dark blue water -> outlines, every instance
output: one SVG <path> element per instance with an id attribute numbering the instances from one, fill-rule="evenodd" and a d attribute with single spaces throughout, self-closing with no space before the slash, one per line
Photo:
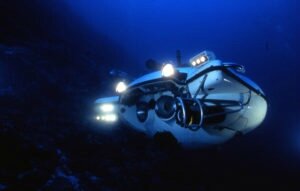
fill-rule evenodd
<path id="1" fill-rule="evenodd" d="M 300 4 L 298 0 L 149 0 L 102 0 L 76 1 L 70 0 L 47 2 L 34 0 L 26 2 L 18 0 L 0 3 L 0 52 L 1 117 L 1 149 L 8 157 L 1 160 L 0 177 L 0 190 L 7 188 L 21 189 L 26 184 L 32 190 L 38 189 L 55 190 L 59 188 L 75 190 L 114 189 L 119 190 L 136 188 L 142 189 L 149 185 L 151 189 L 172 188 L 203 190 L 229 188 L 237 186 L 236 180 L 245 183 L 252 180 L 256 189 L 260 189 L 259 183 L 266 183 L 270 186 L 279 184 L 283 188 L 297 182 L 300 171 L 300 90 L 299 82 L 300 68 L 300 17 L 299 13 Z M 112 94 L 114 81 L 109 74 L 112 69 L 123 71 L 136 78 L 146 72 L 145 61 L 151 57 L 161 63 L 167 60 L 176 61 L 176 50 L 181 50 L 183 62 L 203 50 L 212 50 L 220 60 L 227 62 L 235 62 L 245 66 L 247 75 L 261 86 L 268 98 L 269 106 L 266 119 L 260 127 L 245 136 L 221 146 L 217 151 L 169 151 L 147 145 L 143 136 L 129 133 L 106 133 L 104 137 L 100 131 L 89 131 L 98 127 L 89 122 L 93 100 L 99 97 Z M 23 162 L 16 160 L 23 157 Z"/>

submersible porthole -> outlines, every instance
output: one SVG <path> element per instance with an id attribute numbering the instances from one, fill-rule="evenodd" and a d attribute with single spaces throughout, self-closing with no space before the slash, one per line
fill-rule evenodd
<path id="1" fill-rule="evenodd" d="M 174 98 L 170 96 L 161 96 L 157 101 L 155 107 L 155 111 L 158 117 L 165 119 L 168 119 L 175 115 L 176 109 L 176 103 Z"/>

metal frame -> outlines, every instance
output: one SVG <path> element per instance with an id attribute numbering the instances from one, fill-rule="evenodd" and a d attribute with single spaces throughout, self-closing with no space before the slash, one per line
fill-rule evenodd
<path id="1" fill-rule="evenodd" d="M 222 112 L 214 114 L 212 114 L 204 116 L 205 118 L 212 117 L 220 115 L 228 114 L 233 113 L 239 112 L 239 111 L 243 110 L 245 105 L 248 105 L 251 99 L 252 95 L 251 91 L 249 91 L 249 95 L 248 100 L 244 103 L 243 103 L 239 101 L 225 100 L 213 99 L 209 99 L 201 100 L 202 103 L 209 102 L 216 104 L 214 105 L 219 105 L 223 103 L 227 103 L 227 105 L 223 106 L 224 108 L 229 107 L 239 106 L 240 108 L 235 110 Z"/>
<path id="2" fill-rule="evenodd" d="M 184 127 L 189 129 L 193 131 L 196 131 L 201 128 L 202 122 L 203 124 L 204 114 L 201 102 L 197 99 L 184 99 L 186 100 L 194 102 L 198 104 L 200 113 L 200 120 L 198 124 L 196 125 L 188 125 L 186 121 L 187 114 L 186 111 L 185 105 L 183 99 L 180 97 L 175 98 L 178 100 L 181 105 L 182 114 L 183 116 L 182 115 L 183 125 Z M 193 128 L 194 127 L 196 128 Z"/>

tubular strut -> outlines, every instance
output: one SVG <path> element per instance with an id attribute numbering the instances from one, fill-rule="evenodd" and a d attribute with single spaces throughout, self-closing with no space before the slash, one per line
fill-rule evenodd
<path id="1" fill-rule="evenodd" d="M 239 101 L 226 100 L 212 99 L 203 99 L 208 95 L 204 88 L 204 85 L 208 75 L 206 73 L 202 81 L 193 97 L 193 99 L 197 100 L 196 99 L 197 94 L 198 95 L 200 91 L 204 92 L 204 94 L 203 98 L 200 99 L 200 104 L 204 103 L 205 102 L 210 102 L 216 104 L 216 105 L 223 104 L 225 103 L 224 107 L 240 106 L 240 108 L 235 110 L 228 111 L 204 116 L 205 118 L 212 117 L 220 115 L 232 113 L 241 111 L 244 107 L 246 105 L 249 103 L 252 95 L 251 92 L 251 90 L 249 90 L 249 96 L 247 101 L 245 102 L 247 103 L 242 103 Z M 234 64 L 236 65 L 226 65 L 226 67 L 239 67 L 243 69 L 244 68 L 240 65 Z"/>
<path id="2" fill-rule="evenodd" d="M 204 116 L 206 118 L 212 117 L 220 115 L 228 114 L 237 112 L 241 111 L 244 107 L 245 105 L 249 104 L 252 94 L 250 90 L 249 92 L 249 96 L 246 102 L 245 103 L 239 102 L 241 101 L 224 100 L 211 99 L 201 100 L 201 103 L 205 102 L 209 102 L 213 103 L 217 105 L 224 104 L 224 103 L 228 105 L 223 105 L 223 107 L 230 107 L 235 106 L 239 106 L 241 107 L 235 110 L 227 111 L 214 114 L 212 114 Z"/>

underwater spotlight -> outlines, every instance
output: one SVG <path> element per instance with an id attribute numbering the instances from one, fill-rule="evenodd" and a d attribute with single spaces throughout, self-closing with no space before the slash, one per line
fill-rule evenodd
<path id="1" fill-rule="evenodd" d="M 209 51 L 204 51 L 202 52 L 190 59 L 190 62 L 193 67 L 201 65 L 211 60 L 214 60 L 215 58 L 215 57 L 214 53 L 213 53 Z"/>
<path id="2" fill-rule="evenodd" d="M 116 91 L 117 93 L 121 93 L 125 91 L 126 91 L 127 87 L 127 85 L 123 82 L 122 81 L 118 83 L 116 87 Z"/>
<path id="3" fill-rule="evenodd" d="M 106 103 L 108 104 L 104 104 L 100 106 L 100 109 L 101 111 L 106 113 L 111 112 L 114 110 L 114 105 L 112 104 Z"/>
<path id="4" fill-rule="evenodd" d="M 175 69 L 173 65 L 171 64 L 165 64 L 162 69 L 162 76 L 165 77 L 169 77 L 174 75 L 175 73 Z"/>
<path id="5" fill-rule="evenodd" d="M 203 63 L 207 61 L 207 57 L 205 56 L 201 56 L 200 58 L 200 62 Z"/>
<path id="6" fill-rule="evenodd" d="M 103 114 L 105 115 L 98 116 L 97 115 L 96 120 L 100 121 L 101 119 L 101 121 L 110 122 L 115 122 L 117 119 L 117 115 L 115 114 Z"/>

